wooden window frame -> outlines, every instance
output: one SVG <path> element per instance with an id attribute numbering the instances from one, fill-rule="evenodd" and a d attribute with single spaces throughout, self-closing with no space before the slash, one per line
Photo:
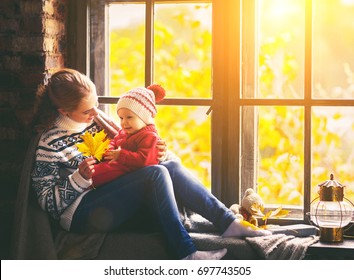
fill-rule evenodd
<path id="1" fill-rule="evenodd" d="M 306 0 L 305 31 L 305 51 L 304 98 L 298 99 L 259 99 L 246 95 L 242 96 L 243 73 L 255 73 L 256 65 L 255 41 L 256 35 L 254 26 L 245 32 L 242 29 L 242 20 L 250 20 L 255 14 L 255 6 L 253 1 L 245 0 L 212 0 L 212 6 L 213 35 L 212 54 L 212 98 L 208 99 L 188 98 L 166 98 L 161 105 L 206 106 L 212 108 L 211 130 L 212 136 L 212 192 L 228 206 L 239 202 L 246 187 L 255 186 L 256 182 L 257 147 L 256 126 L 257 117 L 254 108 L 258 106 L 299 106 L 304 108 L 305 117 L 304 130 L 304 191 L 303 218 L 292 222 L 307 221 L 306 213 L 310 210 L 312 184 L 311 179 L 311 109 L 318 106 L 354 106 L 354 100 L 334 99 L 314 99 L 312 95 L 312 0 Z M 100 102 L 110 104 L 116 103 L 117 97 L 103 96 L 107 89 L 107 60 L 105 54 L 107 49 L 106 3 L 120 2 L 141 3 L 146 1 L 81 0 L 83 1 L 69 1 L 68 28 L 68 66 L 75 68 L 89 75 L 96 84 Z M 145 85 L 151 84 L 153 75 L 153 56 L 151 44 L 146 44 L 147 61 L 145 67 Z M 147 1 L 146 18 L 147 30 L 152 30 L 153 22 L 153 3 L 190 2 L 182 0 L 176 1 L 165 0 L 155 1 Z M 151 43 L 153 39 L 153 32 L 146 32 L 146 41 Z M 242 65 L 242 61 L 247 61 L 247 69 Z M 254 89 L 258 77 L 254 76 Z M 243 52 L 242 48 L 247 48 L 248 52 Z M 192 2 L 207 2 L 196 0 Z"/>

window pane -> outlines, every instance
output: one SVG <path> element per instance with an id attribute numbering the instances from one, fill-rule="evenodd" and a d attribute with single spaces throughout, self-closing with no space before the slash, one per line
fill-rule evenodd
<path id="1" fill-rule="evenodd" d="M 334 179 L 346 186 L 344 196 L 354 202 L 354 151 L 353 147 L 354 131 L 354 110 L 350 107 L 315 107 L 312 112 L 312 200 L 319 195 L 316 192 L 316 186 L 321 183 L 330 179 L 330 174 L 334 174 Z"/>
<path id="2" fill-rule="evenodd" d="M 168 149 L 180 157 L 183 163 L 197 178 L 203 182 L 206 187 L 210 189 L 211 185 L 211 135 L 210 126 L 211 128 L 210 116 L 206 115 L 208 107 L 182 106 L 158 106 L 158 112 L 155 121 L 160 135 L 167 143 Z"/>
<path id="3" fill-rule="evenodd" d="M 254 36 L 255 46 L 255 55 L 258 62 L 257 69 L 254 74 L 248 73 L 244 80 L 246 84 L 245 89 L 249 89 L 256 88 L 255 93 L 245 92 L 247 98 L 284 98 L 288 99 L 303 98 L 304 55 L 305 17 L 305 0 L 259 0 L 257 2 L 256 25 L 255 29 L 258 35 Z M 254 48 L 244 48 L 245 53 Z"/>
<path id="4" fill-rule="evenodd" d="M 354 99 L 354 55 L 353 51 L 354 41 L 354 23 L 353 19 L 354 11 L 354 0 L 334 0 L 330 1 L 314 0 L 314 20 L 313 26 L 314 30 L 313 43 L 313 67 L 314 81 L 313 90 L 315 98 L 339 98 Z"/>
<path id="5" fill-rule="evenodd" d="M 304 190 L 303 186 L 304 146 L 304 107 L 267 106 L 269 107 L 258 107 L 258 114 L 259 118 L 258 127 L 258 142 L 259 152 L 258 175 L 257 183 L 258 191 L 266 204 L 276 204 L 284 206 L 302 206 Z"/>
<path id="6" fill-rule="evenodd" d="M 169 90 L 168 97 L 176 97 L 211 98 L 211 42 L 211 4 L 194 3 L 192 4 L 185 3 L 181 4 L 155 4 L 154 57 L 154 81 L 161 84 L 166 85 Z"/>
<path id="7" fill-rule="evenodd" d="M 132 88 L 140 86 L 144 86 L 145 72 L 145 13 L 145 5 L 141 4 L 113 4 L 108 7 L 109 21 L 109 62 L 110 96 L 118 96 Z"/>

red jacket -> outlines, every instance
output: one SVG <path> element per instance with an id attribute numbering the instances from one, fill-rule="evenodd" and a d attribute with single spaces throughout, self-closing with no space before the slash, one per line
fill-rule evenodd
<path id="1" fill-rule="evenodd" d="M 158 135 L 155 125 L 150 124 L 134 134 L 126 134 L 122 128 L 110 143 L 109 149 L 117 149 L 120 145 L 121 149 L 119 157 L 117 161 L 110 163 L 108 161 L 99 163 L 95 165 L 95 171 L 92 178 L 93 180 L 93 186 L 99 186 L 109 182 L 117 178 L 122 175 L 146 166 L 158 164 L 158 151 L 156 147 L 157 142 L 160 138 Z"/>

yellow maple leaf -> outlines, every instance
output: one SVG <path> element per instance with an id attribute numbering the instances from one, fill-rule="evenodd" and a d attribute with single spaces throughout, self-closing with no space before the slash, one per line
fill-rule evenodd
<path id="1" fill-rule="evenodd" d="M 263 211 L 264 213 L 264 207 L 256 203 L 255 203 L 251 205 L 250 210 L 251 214 L 256 215 L 263 217 L 264 216 Z"/>
<path id="2" fill-rule="evenodd" d="M 276 209 L 277 210 L 272 211 L 272 215 L 271 213 L 270 218 L 279 218 L 284 217 L 288 215 L 290 211 L 288 210 L 281 209 L 283 208 L 281 206 Z"/>
<path id="3" fill-rule="evenodd" d="M 101 131 L 94 134 L 92 134 L 87 131 L 80 138 L 84 141 L 81 143 L 77 143 L 76 145 L 79 151 L 85 156 L 92 156 L 98 160 L 99 161 L 101 161 L 104 153 L 107 149 L 110 141 L 107 137 L 106 133 L 102 130 Z"/>
<path id="4" fill-rule="evenodd" d="M 262 217 L 262 220 L 265 221 L 265 225 L 267 224 L 267 220 L 271 218 L 279 218 L 284 217 L 288 215 L 290 211 L 282 209 L 282 206 L 279 206 L 277 209 L 268 211 L 267 213 L 264 213 L 264 208 L 256 205 L 252 205 L 251 207 L 254 212 L 254 216 L 255 215 Z"/>

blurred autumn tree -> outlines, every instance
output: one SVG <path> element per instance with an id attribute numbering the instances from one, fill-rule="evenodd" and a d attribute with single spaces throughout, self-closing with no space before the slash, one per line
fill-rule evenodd
<path id="1" fill-rule="evenodd" d="M 267 203 L 278 203 L 303 206 L 304 138 L 304 108 L 292 106 L 274 107 L 258 107 L 259 126 L 259 152 L 258 191 Z M 274 0 L 264 1 L 268 10 L 262 10 L 266 19 L 262 24 L 263 40 L 259 47 L 259 75 L 260 89 L 258 94 L 262 98 L 303 98 L 304 54 L 304 18 L 295 11 L 303 9 L 303 1 L 289 0 L 282 2 Z M 354 95 L 354 76 L 352 70 L 354 63 L 351 47 L 354 43 L 354 37 L 346 35 L 354 33 L 354 21 L 348 22 L 354 11 L 354 3 L 347 4 L 339 0 L 331 0 L 332 5 L 320 0 L 315 0 L 314 5 L 313 71 L 313 96 L 321 98 L 347 98 L 352 99 Z M 352 107 L 312 107 L 311 121 L 312 153 L 311 163 L 312 199 L 318 196 L 316 186 L 328 179 L 330 174 L 334 173 L 336 179 L 346 186 L 345 196 L 354 201 L 354 151 L 351 143 L 354 136 L 354 116 Z M 271 13 L 272 9 L 278 9 L 280 19 L 284 21 L 280 25 Z M 272 21 L 266 29 L 267 20 Z M 338 38 L 338 31 L 344 36 Z M 330 71 L 327 67 L 335 69 Z"/>

